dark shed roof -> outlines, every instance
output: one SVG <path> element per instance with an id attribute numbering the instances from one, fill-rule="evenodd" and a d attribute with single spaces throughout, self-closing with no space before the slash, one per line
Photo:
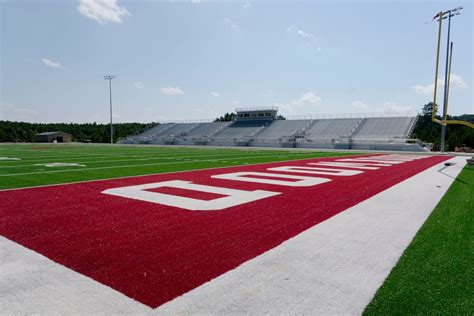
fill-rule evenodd
<path id="1" fill-rule="evenodd" d="M 38 133 L 35 135 L 44 135 L 44 136 L 57 134 L 61 133 L 59 134 L 63 134 L 72 135 L 64 132 L 58 131 L 55 132 L 48 132 Z"/>

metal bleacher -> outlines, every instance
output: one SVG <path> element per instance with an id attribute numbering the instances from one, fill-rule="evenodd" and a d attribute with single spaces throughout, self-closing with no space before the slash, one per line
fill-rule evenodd
<path id="1" fill-rule="evenodd" d="M 349 118 L 347 119 L 329 119 L 317 120 L 311 127 L 307 129 L 305 133 L 307 138 L 312 139 L 327 139 L 344 137 L 348 137 L 353 129 L 360 120 L 361 119 L 355 118 Z"/>
<path id="2" fill-rule="evenodd" d="M 215 133 L 217 131 L 228 125 L 229 125 L 230 122 L 214 122 L 210 123 L 203 123 L 198 126 L 187 133 L 187 138 L 197 137 L 211 135 Z"/>
<path id="3" fill-rule="evenodd" d="M 196 145 L 233 146 L 291 147 L 351 149 L 388 150 L 413 150 L 418 151 L 427 150 L 427 145 L 417 140 L 408 139 L 416 123 L 417 116 L 377 113 L 373 113 L 372 117 L 356 116 L 332 118 L 324 117 L 312 117 L 303 119 L 287 120 L 277 120 L 275 108 L 268 108 L 261 110 L 253 108 L 251 109 L 241 109 L 236 120 L 228 122 L 182 123 L 165 123 L 154 127 L 138 135 L 128 137 L 120 141 L 121 143 L 170 144 Z"/>
<path id="4" fill-rule="evenodd" d="M 159 135 L 167 130 L 173 126 L 175 124 L 160 124 L 149 129 L 140 134 L 140 136 L 145 137 L 149 137 Z"/>
<path id="5" fill-rule="evenodd" d="M 211 123 L 203 123 L 185 134 L 183 144 L 189 145 L 194 144 L 201 145 L 205 145 L 209 144 L 212 140 L 215 134 L 216 134 L 220 131 L 228 126 L 232 122 L 213 122 Z"/>
<path id="6" fill-rule="evenodd" d="M 358 130 L 354 133 L 353 138 L 407 138 L 411 127 L 416 117 L 389 117 L 387 118 L 367 118 L 363 120 Z"/>
<path id="7" fill-rule="evenodd" d="M 291 136 L 299 132 L 303 132 L 308 125 L 313 121 L 309 120 L 295 120 L 291 121 L 283 120 L 275 120 L 256 137 L 258 139 L 263 138 L 261 139 L 272 138 L 278 138 L 286 136 Z"/>
<path id="8" fill-rule="evenodd" d="M 212 140 L 212 144 L 217 145 L 234 145 L 240 142 L 247 142 L 247 139 L 257 133 L 260 129 L 264 127 L 263 125 L 259 126 L 233 126 L 231 125 L 216 134 Z"/>

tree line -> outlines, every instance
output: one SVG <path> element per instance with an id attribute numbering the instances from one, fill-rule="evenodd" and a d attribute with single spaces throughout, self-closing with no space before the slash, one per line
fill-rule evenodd
<path id="1" fill-rule="evenodd" d="M 0 142 L 33 142 L 35 134 L 45 132 L 61 131 L 72 135 L 74 141 L 83 142 L 106 143 L 110 142 L 110 124 L 84 123 L 85 124 L 71 123 L 32 123 L 22 122 L 0 121 Z M 156 125 L 158 123 L 118 123 L 113 125 L 114 133 L 114 141 L 127 136 L 137 134 Z"/>
<path id="2" fill-rule="evenodd" d="M 214 120 L 214 122 L 226 122 L 233 121 L 237 116 L 237 114 L 233 112 L 229 113 L 226 113 L 222 116 L 219 117 Z M 275 118 L 278 120 L 286 120 L 285 116 L 279 115 Z"/>
<path id="3" fill-rule="evenodd" d="M 419 139 L 425 142 L 433 143 L 433 150 L 439 150 L 440 148 L 441 125 L 436 123 L 432 122 L 432 117 L 433 103 L 431 102 L 424 106 L 410 138 Z M 474 129 L 463 125 L 449 125 L 448 123 L 447 128 L 445 144 L 445 149 L 451 151 L 455 150 L 458 147 L 467 147 L 474 148 Z M 463 114 L 465 115 L 453 116 L 448 116 L 448 120 L 460 120 L 474 123 L 474 114 Z M 436 118 L 441 119 L 437 111 Z"/>
<path id="4" fill-rule="evenodd" d="M 35 123 L 4 121 L 0 121 L 0 142 L 33 142 L 35 134 L 43 132 L 61 131 L 73 135 L 73 141 L 85 142 L 104 143 L 110 142 L 110 124 L 84 123 L 85 124 L 71 123 Z M 427 103 L 423 108 L 416 125 L 412 133 L 411 138 L 419 139 L 425 142 L 433 143 L 435 150 L 439 150 L 441 127 L 440 125 L 431 121 L 431 115 L 433 107 L 433 103 Z M 458 147 L 469 147 L 474 148 L 474 129 L 461 125 L 447 125 L 446 149 L 451 151 Z M 139 133 L 158 124 L 158 123 L 119 123 L 113 125 L 114 129 L 114 141 L 129 135 L 134 135 Z M 474 114 L 466 114 L 458 116 L 448 116 L 448 119 L 468 121 L 474 124 Z M 230 121 L 235 119 L 236 113 L 227 113 L 224 115 L 215 119 L 216 122 L 221 121 Z M 279 115 L 278 119 L 286 119 Z"/>

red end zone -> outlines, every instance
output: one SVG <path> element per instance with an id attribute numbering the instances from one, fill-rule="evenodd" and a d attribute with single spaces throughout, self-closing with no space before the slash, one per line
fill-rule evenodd
<path id="1" fill-rule="evenodd" d="M 136 300 L 152 307 L 156 307 L 226 272 L 276 246 L 284 241 L 358 203 L 448 158 L 438 156 L 413 159 L 400 155 L 312 159 L 148 176 L 6 191 L 0 191 L 0 234 L 65 266 L 113 288 Z"/>

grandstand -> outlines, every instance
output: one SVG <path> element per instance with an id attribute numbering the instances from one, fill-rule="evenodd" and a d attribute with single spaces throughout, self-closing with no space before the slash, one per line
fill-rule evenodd
<path id="1" fill-rule="evenodd" d="M 417 116 L 400 113 L 373 113 L 369 115 L 340 115 L 336 118 L 326 117 L 308 117 L 297 119 L 280 120 L 277 115 L 278 107 L 264 107 L 262 108 L 236 108 L 237 117 L 233 122 L 196 122 L 164 123 L 154 127 L 138 135 L 130 136 L 119 141 L 119 143 L 130 144 L 160 144 L 234 146 L 318 148 L 333 149 L 399 150 L 422 151 L 428 150 L 428 146 L 418 140 L 409 139 L 417 119 Z"/>
<path id="2" fill-rule="evenodd" d="M 354 138 L 404 138 L 410 133 L 410 129 L 414 122 L 415 117 L 390 117 L 388 118 L 374 118 L 366 119 L 361 122 L 360 126 Z"/>

